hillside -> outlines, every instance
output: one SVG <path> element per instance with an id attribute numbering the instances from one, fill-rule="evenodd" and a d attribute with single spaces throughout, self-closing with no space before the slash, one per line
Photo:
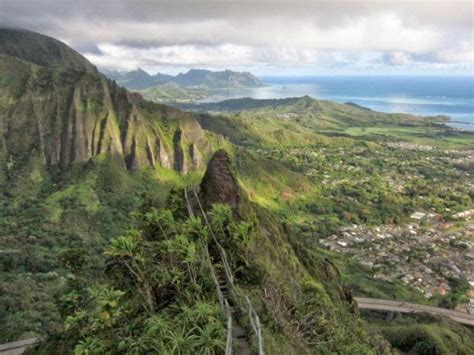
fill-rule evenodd
<path id="1" fill-rule="evenodd" d="M 472 208 L 472 135 L 451 130 L 441 124 L 443 117 L 425 118 L 401 114 L 384 114 L 349 104 L 341 104 L 304 97 L 279 100 L 237 100 L 200 106 L 185 106 L 194 113 L 147 101 L 104 77 L 85 58 L 57 40 L 31 32 L 0 29 L 0 236 L 0 338 L 2 342 L 39 335 L 44 341 L 31 353 L 224 353 L 229 313 L 233 316 L 235 350 L 242 348 L 256 352 L 260 343 L 251 323 L 257 313 L 262 325 L 262 339 L 267 354 L 390 354 L 390 345 L 408 352 L 423 347 L 445 354 L 448 348 L 461 353 L 470 346 L 471 329 L 463 329 L 458 337 L 452 334 L 459 327 L 434 320 L 410 327 L 418 333 L 415 344 L 397 322 L 380 322 L 384 336 L 361 319 L 352 295 L 457 305 L 463 299 L 464 283 L 459 282 L 459 292 L 427 299 L 418 289 L 405 284 L 397 276 L 386 283 L 373 275 L 392 265 L 384 262 L 377 270 L 365 268 L 353 254 L 331 248 L 345 227 L 360 228 L 363 237 L 372 235 L 371 228 L 404 225 L 415 210 L 429 211 L 449 220 L 451 214 Z M 396 267 L 414 267 L 429 252 L 417 244 L 406 263 L 400 259 Z M 461 238 L 444 249 L 461 259 L 465 241 Z M 458 222 L 453 233 L 464 232 L 465 224 Z M 220 294 L 228 298 L 230 312 L 225 310 Z M 248 316 L 247 296 L 256 314 Z"/>
<path id="2" fill-rule="evenodd" d="M 0 321 L 3 325 L 1 339 L 7 341 L 30 335 L 51 336 L 43 346 L 52 351 L 135 351 L 136 340 L 151 349 L 161 345 L 148 343 L 153 322 L 177 317 L 183 320 L 202 307 L 211 313 L 215 328 L 205 328 L 224 338 L 222 318 L 211 282 L 204 248 L 209 247 L 212 259 L 215 246 L 205 244 L 210 232 L 201 220 L 187 219 L 182 185 L 199 182 L 208 159 L 217 147 L 227 147 L 232 157 L 226 155 L 225 164 L 235 164 L 235 168 L 211 167 L 202 189 L 203 196 L 218 196 L 204 207 L 217 210 L 208 215 L 214 223 L 226 222 L 228 231 L 219 237 L 229 253 L 237 287 L 250 296 L 261 317 L 266 348 L 269 353 L 283 354 L 296 349 L 308 354 L 319 341 L 322 349 L 335 349 L 335 338 L 339 348 L 371 350 L 375 345 L 366 337 L 349 295 L 345 293 L 337 272 L 330 263 L 300 248 L 295 234 L 274 215 L 249 199 L 248 188 L 259 179 L 259 186 L 292 186 L 295 192 L 309 188 L 306 181 L 279 164 L 263 159 L 257 163 L 246 151 L 235 148 L 218 136 L 201 128 L 196 115 L 146 101 L 109 81 L 81 56 L 59 42 L 38 34 L 20 32 L 28 39 L 20 40 L 15 31 L 4 31 L 1 38 L 15 38 L 0 57 L 1 82 L 0 93 L 1 150 L 0 209 Z M 135 240 L 143 255 L 135 261 L 147 264 L 148 282 L 141 275 L 136 285 L 124 269 L 129 259 L 118 251 L 121 242 L 133 237 L 134 229 L 146 239 Z M 232 206 L 237 214 L 226 214 L 226 207 L 212 207 L 222 193 L 213 191 L 224 175 L 233 186 L 230 192 L 241 196 Z M 57 54 L 38 58 L 28 54 L 30 42 L 41 49 L 53 44 Z M 121 306 L 117 312 L 106 306 L 110 319 L 102 324 L 104 312 L 95 313 L 105 297 Z M 238 322 L 246 330 L 249 346 L 256 344 L 244 315 L 238 315 Z M 163 235 L 154 234 L 160 224 L 160 216 L 167 218 Z M 188 243 L 190 254 L 181 260 L 180 243 Z M 317 323 L 325 327 L 324 332 L 313 333 L 311 326 Z M 121 341 L 131 321 L 136 330 Z M 176 326 L 194 327 L 193 318 Z M 276 171 L 282 173 L 278 180 L 270 175 Z M 182 331 L 170 323 L 170 332 Z M 218 212 L 227 216 L 227 222 L 219 219 Z M 199 341 L 207 339 L 205 334 L 197 333 Z M 162 344 L 166 349 L 173 344 L 171 340 Z M 93 331 L 99 321 L 101 333 Z M 210 348 L 221 349 L 221 342 Z M 158 313 L 148 318 L 150 311 Z M 241 245 L 242 236 L 248 241 Z"/>
<path id="3" fill-rule="evenodd" d="M 204 99 L 213 93 L 214 91 L 209 89 L 201 88 L 191 88 L 182 86 L 173 82 L 170 82 L 162 85 L 152 87 L 144 90 L 140 90 L 139 93 L 146 99 L 150 101 L 175 105 L 179 103 L 190 103 L 198 101 Z"/>
<path id="4" fill-rule="evenodd" d="M 228 100 L 215 103 L 189 104 L 179 104 L 182 109 L 197 112 L 204 112 L 198 118 L 202 126 L 206 129 L 223 135 L 235 143 L 255 147 L 263 145 L 268 146 L 274 145 L 303 146 L 317 142 L 328 142 L 336 137 L 343 138 L 354 138 L 356 131 L 364 140 L 376 140 L 380 139 L 397 141 L 399 139 L 418 139 L 427 141 L 437 138 L 455 141 L 457 136 L 466 138 L 466 143 L 471 142 L 469 133 L 459 133 L 444 127 L 443 123 L 449 118 L 443 116 L 425 117 L 401 113 L 384 113 L 375 111 L 349 103 L 344 104 L 323 100 L 319 100 L 306 96 L 297 98 L 257 100 L 249 98 Z M 403 137 L 396 137 L 395 132 L 404 132 Z M 381 132 L 385 135 L 370 134 L 367 132 Z"/>
<path id="5" fill-rule="evenodd" d="M 147 102 L 140 96 L 129 92 L 109 81 L 102 75 L 84 58 L 63 44 L 46 36 L 22 31 L 1 30 L 0 80 L 0 120 L 2 128 L 0 154 L 11 156 L 15 164 L 25 164 L 36 159 L 45 163 L 48 167 L 56 166 L 64 170 L 75 163 L 86 162 L 97 155 L 108 154 L 128 168 L 134 170 L 147 166 L 161 166 L 183 172 L 202 168 L 212 149 L 208 134 L 202 130 L 193 116 L 176 109 Z"/>
<path id="6" fill-rule="evenodd" d="M 102 282 L 93 283 L 89 292 L 81 289 L 81 275 L 88 263 L 73 264 L 71 270 L 74 274 L 65 287 L 68 317 L 64 327 L 36 350 L 43 353 L 58 350 L 112 352 L 157 351 L 161 353 L 179 353 L 190 354 L 209 348 L 216 353 L 223 353 L 226 334 L 226 319 L 220 310 L 219 299 L 213 277 L 218 279 L 224 295 L 232 306 L 233 325 L 244 335 L 235 339 L 236 354 L 242 341 L 256 354 L 258 345 L 247 311 L 249 301 L 262 323 L 263 342 L 266 353 L 278 354 L 338 351 L 345 353 L 362 352 L 375 355 L 375 348 L 386 348 L 387 344 L 377 336 L 370 339 L 362 329 L 362 325 L 350 295 L 342 286 L 338 272 L 330 261 L 305 248 L 292 228 L 281 224 L 275 216 L 249 202 L 245 193 L 238 185 L 230 157 L 223 151 L 218 151 L 211 160 L 196 196 L 191 185 L 186 191 L 177 188 L 163 205 L 143 206 L 135 215 L 131 230 L 105 247 L 106 267 L 102 272 Z M 229 278 L 224 265 L 229 268 L 234 278 Z M 201 206 L 208 212 L 205 220 Z M 100 319 L 104 313 L 108 314 L 106 321 Z"/>
<path id="7" fill-rule="evenodd" d="M 345 127 L 366 126 L 373 124 L 425 124 L 433 122 L 441 123 L 446 121 L 450 118 L 444 116 L 428 117 L 424 117 L 401 113 L 384 113 L 375 111 L 349 102 L 344 104 L 338 103 L 331 101 L 314 99 L 308 96 L 300 97 L 280 99 L 267 99 L 259 100 L 250 98 L 232 99 L 215 103 L 185 104 L 180 105 L 181 108 L 197 112 L 233 113 L 241 111 L 256 115 L 266 115 L 270 117 L 288 121 L 294 120 L 313 129 L 336 129 Z"/>
<path id="8" fill-rule="evenodd" d="M 0 54 L 3 55 L 21 59 L 39 66 L 61 66 L 70 69 L 93 73 L 97 73 L 96 68 L 81 55 L 54 38 L 35 33 L 25 30 L 2 28 L 0 32 Z"/>
<path id="9" fill-rule="evenodd" d="M 132 90 L 139 90 L 148 89 L 157 86 L 173 83 L 186 88 L 222 89 L 227 88 L 252 87 L 258 87 L 263 85 L 255 76 L 248 72 L 237 72 L 229 70 L 212 72 L 214 71 L 199 69 L 192 69 L 185 73 L 180 73 L 175 76 L 159 73 L 151 75 L 140 68 L 134 71 L 122 73 L 116 71 L 112 72 L 106 72 L 107 76 L 115 81 L 120 85 Z"/>

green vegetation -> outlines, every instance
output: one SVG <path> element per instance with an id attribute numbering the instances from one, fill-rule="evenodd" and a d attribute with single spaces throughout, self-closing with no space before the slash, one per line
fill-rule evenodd
<path id="1" fill-rule="evenodd" d="M 388 340 L 392 346 L 398 349 L 404 354 L 418 354 L 422 355 L 443 354 L 471 354 L 474 346 L 472 330 L 465 326 L 460 325 L 447 319 L 440 319 L 425 315 L 396 317 L 395 319 L 389 322 L 380 320 L 378 316 L 374 314 L 369 314 L 368 317 L 374 320 L 370 326 L 371 331 L 375 333 L 381 332 Z"/>
<path id="2" fill-rule="evenodd" d="M 211 275 L 211 265 L 219 274 L 221 267 L 216 247 L 210 236 L 211 230 L 196 217 L 186 218 L 180 191 L 175 191 L 166 203 L 169 209 L 159 209 L 143 204 L 134 215 L 133 223 L 126 234 L 113 240 L 105 249 L 104 273 L 93 286 L 88 271 L 91 267 L 91 261 L 81 249 L 69 249 L 62 253 L 60 260 L 68 271 L 66 280 L 57 294 L 56 303 L 64 323 L 49 339 L 35 350 L 42 353 L 60 350 L 67 352 L 72 348 L 77 354 L 113 352 L 142 353 L 150 352 L 187 354 L 201 352 L 207 354 L 222 353 L 226 338 L 224 314 L 219 304 Z M 238 295 L 248 294 L 263 322 L 266 351 L 273 354 L 283 354 L 296 349 L 305 353 L 324 353 L 331 352 L 375 354 L 374 347 L 385 347 L 382 339 L 377 337 L 370 340 L 360 328 L 362 324 L 354 315 L 352 305 L 346 299 L 335 268 L 327 259 L 322 259 L 301 245 L 291 231 L 282 232 L 263 210 L 256 214 L 245 201 L 237 214 L 249 216 L 238 223 L 229 207 L 215 204 L 209 215 L 212 228 L 223 248 L 229 251 L 229 263 L 234 274 Z M 249 322 L 244 313 L 235 313 L 234 322 L 243 326 L 249 336 L 252 347 L 256 347 Z M 232 298 L 233 303 L 244 302 L 243 298 Z M 267 233 L 273 234 L 271 240 L 267 237 Z M 273 258 L 280 260 L 279 264 L 274 263 Z"/>
<path id="3" fill-rule="evenodd" d="M 46 347 L 73 349 L 76 354 L 98 353 L 190 353 L 201 352 L 205 354 L 221 353 L 225 345 L 225 320 L 214 290 L 209 268 L 211 261 L 205 252 L 209 238 L 209 231 L 205 229 L 198 219 L 192 218 L 182 221 L 175 221 L 171 211 L 151 208 L 146 212 L 135 214 L 135 226 L 124 235 L 113 240 L 105 250 L 105 274 L 101 283 L 84 288 L 83 265 L 75 261 L 72 266 L 65 291 L 57 302 L 65 317 L 64 326 L 52 343 L 47 343 Z"/>
<path id="4" fill-rule="evenodd" d="M 460 228 L 451 214 L 473 208 L 472 182 L 474 135 L 443 127 L 444 117 L 423 118 L 401 114 L 382 114 L 350 104 L 344 105 L 305 97 L 280 100 L 237 100 L 188 108 L 214 112 L 193 114 L 149 102 L 105 79 L 83 58 L 60 43 L 41 36 L 22 42 L 23 36 L 36 36 L 0 30 L 0 40 L 10 43 L 8 52 L 0 44 L 0 123 L 9 130 L 0 141 L 0 342 L 36 335 L 46 339 L 36 351 L 44 353 L 222 353 L 225 340 L 225 316 L 220 307 L 210 271 L 211 265 L 221 274 L 223 266 L 209 227 L 198 218 L 188 218 L 182 187 L 199 182 L 212 152 L 225 146 L 234 165 L 235 178 L 225 179 L 223 170 L 215 171 L 216 181 L 238 181 L 227 191 L 240 191 L 237 206 L 215 204 L 208 213 L 213 232 L 227 252 L 236 283 L 232 304 L 237 307 L 247 294 L 262 322 L 265 347 L 268 354 L 369 354 L 393 352 L 383 336 L 395 347 L 407 353 L 469 353 L 471 330 L 446 322 L 404 320 L 380 325 L 382 331 L 368 335 L 351 296 L 356 295 L 427 302 L 420 292 L 399 282 L 387 283 L 374 279 L 372 273 L 349 256 L 338 255 L 323 248 L 319 239 L 333 235 L 342 225 L 359 224 L 370 226 L 407 223 L 414 210 L 432 213 Z M 466 283 L 460 279 L 451 281 L 452 292 L 440 301 L 451 308 L 465 299 Z M 240 309 L 234 320 L 243 328 L 252 350 L 257 349 L 249 318 Z M 59 46 L 56 56 L 44 50 L 48 45 Z M 380 321 L 369 318 L 371 331 Z M 421 258 L 414 249 L 409 257 Z M 465 239 L 455 240 L 462 249 Z"/>
<path id="5" fill-rule="evenodd" d="M 472 182 L 474 137 L 472 133 L 460 132 L 407 115 L 385 115 L 304 98 L 296 99 L 257 101 L 244 99 L 208 105 L 207 109 L 217 109 L 219 113 L 201 116 L 200 121 L 206 129 L 223 134 L 241 148 L 236 156 L 236 164 L 241 172 L 243 186 L 247 186 L 251 200 L 278 213 L 280 217 L 300 230 L 299 240 L 306 240 L 306 248 L 331 259 L 341 272 L 342 281 L 354 295 L 386 299 L 394 299 L 452 307 L 466 299 L 466 282 L 455 281 L 450 292 L 444 297 L 437 296 L 429 301 L 417 290 L 398 281 L 389 282 L 373 279 L 373 272 L 353 260 L 322 249 L 317 243 L 318 237 L 329 237 L 342 226 L 350 224 L 378 225 L 383 224 L 404 224 L 410 221 L 409 216 L 415 211 L 435 212 L 450 222 L 452 214 L 473 208 Z M 467 354 L 472 345 L 468 342 L 453 345 L 449 337 L 458 330 L 472 336 L 471 331 L 459 326 L 453 328 L 451 321 L 430 326 L 428 321 L 421 332 L 427 339 L 425 345 L 447 355 L 452 347 Z M 408 350 L 388 336 L 392 329 L 389 323 L 383 332 L 393 346 L 403 351 Z M 420 339 L 412 343 L 422 347 L 425 341 Z M 436 337 L 436 346 L 430 343 L 432 337 Z M 268 177 L 260 170 L 273 172 Z M 423 353 L 421 348 L 411 353 Z M 410 331 L 404 333 L 409 340 Z"/>
<path id="6" fill-rule="evenodd" d="M 189 103 L 201 100 L 211 95 L 210 89 L 196 88 L 187 88 L 174 83 L 165 84 L 147 89 L 140 92 L 147 100 L 163 103 L 173 104 L 184 103 Z"/>
<path id="7" fill-rule="evenodd" d="M 76 250 L 83 251 L 88 261 L 88 267 L 81 272 L 86 280 L 95 280 L 97 273 L 103 266 L 103 259 L 100 255 L 108 240 L 123 233 L 131 221 L 130 213 L 146 200 L 163 200 L 171 187 L 168 183 L 158 181 L 152 173 L 147 171 L 131 174 L 112 161 L 105 159 L 92 162 L 86 166 L 78 167 L 67 175 L 59 176 L 39 172 L 21 171 L 7 178 L 1 185 L 0 226 L 0 275 L 1 279 L 0 306 L 0 318 L 3 325 L 0 342 L 15 340 L 23 334 L 43 334 L 58 328 L 60 322 L 53 295 L 62 290 L 69 276 L 69 271 L 61 260 L 63 254 Z"/>
<path id="8" fill-rule="evenodd" d="M 345 130 L 344 133 L 357 138 L 364 138 L 371 141 L 375 140 L 390 141 L 405 141 L 423 145 L 431 145 L 433 144 L 442 149 L 471 148 L 471 150 L 474 146 L 472 134 L 453 131 L 447 131 L 441 127 L 435 126 L 429 127 L 425 126 L 413 127 L 403 127 L 395 125 L 388 125 L 380 127 L 352 127 Z"/>

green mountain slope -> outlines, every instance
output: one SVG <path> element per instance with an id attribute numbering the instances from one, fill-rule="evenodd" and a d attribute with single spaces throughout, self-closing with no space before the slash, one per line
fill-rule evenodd
<path id="1" fill-rule="evenodd" d="M 465 160 L 449 161 L 445 157 L 458 157 L 458 152 L 423 153 L 386 146 L 386 142 L 431 142 L 441 136 L 441 143 L 461 150 L 460 155 L 472 144 L 472 136 L 450 131 L 439 125 L 410 115 L 386 115 L 358 107 L 305 98 L 270 101 L 241 100 L 216 105 L 211 109 L 220 113 L 192 113 L 149 102 L 105 79 L 89 62 L 60 42 L 38 34 L 1 30 L 5 50 L 0 55 L 0 302 L 1 342 L 39 335 L 46 340 L 32 353 L 222 353 L 226 337 L 226 319 L 219 302 L 210 266 L 223 283 L 224 262 L 211 230 L 225 249 L 234 278 L 235 295 L 230 296 L 235 311 L 234 320 L 244 333 L 247 345 L 255 352 L 258 343 L 243 304 L 247 295 L 261 320 L 265 348 L 268 354 L 373 354 L 393 351 L 375 330 L 369 336 L 351 297 L 351 290 L 391 296 L 399 291 L 416 298 L 421 296 L 397 282 L 389 287 L 375 281 L 353 261 L 323 249 L 317 240 L 335 233 L 340 225 L 356 223 L 381 224 L 405 219 L 414 208 L 459 209 L 470 206 Z M 400 175 L 415 175 L 403 194 L 395 193 L 389 183 Z M 431 330 L 418 338 L 445 350 L 446 331 L 439 340 Z M 190 195 L 194 218 L 190 217 L 184 187 Z M 407 335 L 399 332 L 388 339 L 403 342 Z M 199 200 L 192 196 L 192 185 L 200 184 Z M 200 212 L 199 201 L 207 211 L 208 225 Z M 397 139 L 386 132 L 396 126 Z M 369 280 L 369 292 L 359 280 Z M 433 165 L 419 163 L 428 156 Z M 459 350 L 469 346 L 460 340 Z M 436 181 L 449 188 L 437 188 Z M 407 164 L 396 164 L 402 158 Z"/>
<path id="2" fill-rule="evenodd" d="M 184 109 L 203 112 L 226 113 L 230 114 L 240 112 L 244 115 L 251 116 L 257 119 L 263 118 L 279 120 L 280 124 L 290 124 L 295 122 L 299 125 L 313 130 L 336 129 L 358 126 L 369 126 L 375 124 L 403 124 L 412 125 L 421 124 L 425 125 L 431 122 L 445 122 L 448 118 L 443 116 L 431 117 L 423 117 L 400 113 L 389 114 L 375 111 L 350 103 L 342 104 L 331 101 L 319 100 L 307 96 L 298 98 L 272 99 L 259 100 L 248 98 L 228 100 L 216 103 L 212 103 L 181 105 Z"/>
<path id="3" fill-rule="evenodd" d="M 53 38 L 43 35 L 25 30 L 2 28 L 0 32 L 0 54 L 21 59 L 35 64 L 39 66 L 60 66 L 80 71 L 84 71 L 92 73 L 97 73 L 96 68 L 81 55 L 59 41 Z"/>
<path id="4" fill-rule="evenodd" d="M 2 341 L 14 340 L 31 332 L 41 334 L 61 332 L 64 317 L 70 313 L 72 300 L 62 297 L 73 283 L 82 293 L 95 283 L 111 282 L 112 278 L 101 272 L 106 266 L 102 254 L 110 239 L 124 234 L 135 223 L 131 211 L 149 212 L 152 206 L 175 206 L 166 199 L 170 191 L 185 183 L 185 179 L 195 180 L 200 175 L 183 174 L 200 170 L 216 146 L 229 145 L 217 136 L 202 129 L 195 115 L 145 101 L 138 95 L 132 94 L 110 82 L 82 57 L 59 42 L 38 34 L 2 30 L 2 38 L 14 38 L 6 41 L 3 48 L 9 48 L 0 56 L 1 188 L 2 194 L 0 236 L 0 259 L 2 286 L 0 301 L 0 319 L 6 327 L 2 333 Z M 261 224 L 255 246 L 267 244 L 262 254 L 259 248 L 247 251 L 253 255 L 249 260 L 261 264 L 275 297 L 283 297 L 281 292 L 288 292 L 294 288 L 286 284 L 287 278 L 303 282 L 303 274 L 316 276 L 323 271 L 309 266 L 308 272 L 302 270 L 290 244 L 285 239 L 288 233 L 274 220 L 262 209 L 258 219 L 247 201 L 246 212 L 239 219 Z M 286 340 L 291 329 L 292 313 L 285 308 L 280 310 L 276 299 L 257 306 L 263 314 L 270 312 L 262 320 L 269 349 L 277 349 L 284 344 L 286 349 L 297 347 L 309 352 L 310 344 L 300 345 L 292 340 Z M 320 286 L 303 286 L 302 282 L 299 286 L 325 295 L 325 308 L 331 308 L 333 328 L 324 337 L 334 334 L 347 334 L 341 338 L 353 337 L 359 346 L 371 348 L 366 339 L 349 328 L 339 331 L 337 314 L 356 325 L 358 319 L 349 312 L 350 306 L 340 288 L 319 290 Z M 233 153 L 239 162 L 237 179 L 251 187 L 256 178 L 261 179 L 260 187 L 273 184 L 266 169 L 272 167 L 283 174 L 292 174 L 282 166 L 271 162 L 252 176 L 252 166 L 256 164 L 245 151 Z M 249 290 L 258 305 L 263 281 L 255 281 Z M 36 43 L 34 49 L 46 48 L 47 56 L 37 52 L 36 57 L 29 54 L 30 43 Z M 281 321 L 287 324 L 283 329 L 277 324 L 273 312 L 281 312 Z M 294 185 L 294 189 L 301 188 L 290 179 L 283 179 L 280 186 Z M 273 265 L 272 257 L 280 255 L 282 266 Z M 299 296 L 288 293 L 289 301 L 296 305 Z M 247 287 L 248 274 L 244 273 L 241 287 Z M 288 274 L 286 263 L 292 263 L 293 277 Z M 310 341 L 312 336 L 301 335 L 302 339 Z M 174 218 L 180 219 L 184 211 L 180 211 Z M 47 49 L 52 44 L 58 51 Z M 270 234 L 279 239 L 268 240 Z M 301 189 L 306 185 L 302 178 Z M 196 300 L 191 299 L 190 307 Z"/>
<path id="5" fill-rule="evenodd" d="M 255 354 L 258 344 L 247 314 L 247 295 L 261 321 L 263 329 L 263 343 L 266 352 L 272 354 L 302 353 L 306 354 L 335 352 L 375 354 L 377 346 L 383 349 L 386 345 L 381 338 L 369 338 L 364 331 L 351 297 L 342 286 L 338 272 L 329 259 L 319 256 L 303 245 L 291 227 L 282 225 L 276 216 L 249 202 L 245 191 L 240 191 L 229 156 L 223 151 L 218 151 L 211 160 L 202 181 L 198 199 L 192 194 L 193 188 L 188 186 L 189 200 L 183 199 L 184 190 L 176 190 L 164 205 L 144 208 L 137 213 L 132 229 L 106 247 L 106 268 L 103 282 L 95 284 L 87 291 L 82 288 L 81 275 L 86 265 L 71 265 L 75 276 L 70 278 L 62 299 L 67 304 L 65 325 L 59 333 L 39 348 L 44 352 L 61 349 L 79 352 L 149 352 L 190 354 L 208 349 L 212 353 L 223 353 L 226 335 L 224 314 L 220 311 L 219 300 L 212 277 L 213 271 L 220 282 L 224 282 L 224 265 L 229 265 L 234 281 L 226 281 L 232 292 L 224 294 L 234 308 L 232 325 L 241 327 L 246 341 Z M 208 211 L 206 224 L 200 206 Z M 189 208 L 195 213 L 193 218 L 188 218 Z M 223 260 L 220 247 L 228 256 Z"/>
<path id="6" fill-rule="evenodd" d="M 0 30 L 0 38 L 4 39 L 0 60 L 0 119 L 1 125 L 0 154 L 11 157 L 15 164 L 23 164 L 36 157 L 49 166 L 57 166 L 63 170 L 75 163 L 86 162 L 99 154 L 107 154 L 118 160 L 129 169 L 136 169 L 147 166 L 159 166 L 183 172 L 200 169 L 212 150 L 211 138 L 201 128 L 193 116 L 172 108 L 146 102 L 139 95 L 130 93 L 112 83 L 96 71 L 94 67 L 81 56 L 59 42 L 42 35 L 22 31 Z"/>
<path id="7" fill-rule="evenodd" d="M 192 88 L 187 88 L 178 84 L 174 83 L 167 83 L 162 85 L 156 86 L 139 92 L 148 100 L 156 102 L 169 103 L 185 103 L 203 99 L 211 92 L 207 89 L 199 88 L 200 89 Z"/>

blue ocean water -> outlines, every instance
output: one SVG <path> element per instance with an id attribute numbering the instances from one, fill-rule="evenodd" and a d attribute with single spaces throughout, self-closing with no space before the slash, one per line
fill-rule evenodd
<path id="1" fill-rule="evenodd" d="M 302 77 L 262 77 L 262 81 L 266 86 L 254 89 L 230 90 L 210 99 L 216 101 L 229 98 L 250 97 L 261 99 L 268 98 L 274 98 L 295 97 L 307 95 L 319 99 L 326 99 L 341 102 L 352 102 L 381 112 L 401 112 L 419 115 L 446 115 L 452 118 L 450 125 L 459 128 L 474 131 L 474 75 L 428 76 L 370 76 L 354 75 L 350 76 L 324 76 Z"/>

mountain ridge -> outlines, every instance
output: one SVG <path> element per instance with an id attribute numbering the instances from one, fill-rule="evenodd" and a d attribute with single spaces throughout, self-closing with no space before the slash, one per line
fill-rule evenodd
<path id="1" fill-rule="evenodd" d="M 82 56 L 61 42 L 40 34 L 22 30 L 0 29 L 0 154 L 14 157 L 18 161 L 26 162 L 36 156 L 47 166 L 58 166 L 63 171 L 75 163 L 86 162 L 97 155 L 108 154 L 119 161 L 127 168 L 133 170 L 148 166 L 154 167 L 158 165 L 184 173 L 201 168 L 213 150 L 212 145 L 193 115 L 174 108 L 145 101 L 140 95 L 128 92 L 98 72 L 94 66 Z"/>
<path id="2" fill-rule="evenodd" d="M 0 27 L 0 55 L 4 55 L 18 58 L 42 66 L 62 65 L 71 69 L 88 71 L 96 74 L 98 69 L 83 56 L 69 47 L 64 43 L 54 38 L 45 35 L 22 29 L 12 28 L 4 28 Z"/>
<path id="3" fill-rule="evenodd" d="M 105 71 L 105 75 L 125 87 L 132 90 L 143 90 L 169 83 L 175 83 L 185 87 L 200 87 L 216 89 L 221 88 L 255 87 L 259 87 L 263 86 L 259 79 L 249 72 L 238 72 L 229 70 L 217 71 L 213 71 L 202 69 L 191 69 L 185 73 L 180 73 L 175 76 L 166 74 L 158 73 L 152 76 L 139 67 L 137 70 L 123 73 L 116 71 Z"/>

